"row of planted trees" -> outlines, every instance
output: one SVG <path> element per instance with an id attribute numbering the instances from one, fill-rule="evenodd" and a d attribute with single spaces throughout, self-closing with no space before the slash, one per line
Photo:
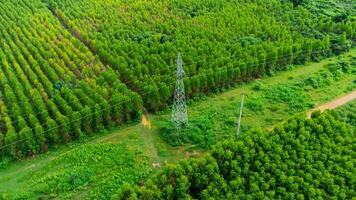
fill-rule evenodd
<path id="1" fill-rule="evenodd" d="M 186 75 L 187 94 L 192 96 L 198 93 L 204 93 L 217 90 L 222 87 L 231 85 L 240 80 L 254 78 L 273 71 L 282 69 L 291 64 L 301 64 L 347 50 L 350 46 L 348 41 L 355 39 L 356 22 L 349 21 L 343 22 L 335 22 L 330 18 L 319 18 L 302 7 L 294 7 L 292 3 L 277 1 L 232 1 L 228 0 L 215 2 L 206 0 L 182 1 L 176 2 L 172 5 L 170 1 L 142 1 L 130 2 L 119 0 L 104 1 L 82 0 L 75 1 L 71 0 L 57 1 L 48 0 L 50 7 L 59 18 L 63 20 L 72 31 L 81 36 L 82 40 L 93 48 L 104 62 L 109 64 L 123 75 L 121 79 L 142 96 L 145 106 L 152 110 L 157 110 L 171 101 L 175 74 L 175 62 L 178 51 L 182 53 Z"/>
<path id="2" fill-rule="evenodd" d="M 14 1 L 10 0 L 0 4 L 0 98 L 0 154 L 2 158 L 10 156 L 16 159 L 46 151 L 50 146 L 75 140 L 86 134 L 91 135 L 102 130 L 106 127 L 113 126 L 138 117 L 141 109 L 142 101 L 138 95 L 128 90 L 124 84 L 120 82 L 118 73 L 103 65 L 87 48 L 84 44 L 72 37 L 70 33 L 66 31 L 41 1 L 36 0 L 30 1 Z"/>

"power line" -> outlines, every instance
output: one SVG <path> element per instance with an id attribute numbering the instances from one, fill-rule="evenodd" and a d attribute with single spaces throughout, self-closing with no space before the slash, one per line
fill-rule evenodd
<path id="1" fill-rule="evenodd" d="M 97 103 L 95 105 L 91 106 L 85 106 L 83 107 L 93 108 L 97 105 L 101 105 Z M 142 93 L 141 96 L 149 94 L 154 92 L 156 91 L 151 91 L 153 92 Z M 62 115 L 66 117 L 67 117 L 71 116 L 75 114 L 75 112 L 71 113 L 73 114 L 67 115 Z M 249 67 L 259 66 L 261 64 L 257 64 L 255 65 L 250 65 Z M 171 83 L 166 86 L 172 86 L 176 83 L 174 82 Z M 40 126 L 43 126 L 49 123 L 47 122 L 40 124 Z M 216 70 L 214 71 L 216 72 L 221 70 L 222 71 L 226 69 L 218 69 Z M 106 102 L 108 103 L 113 101 L 113 99 L 112 99 L 108 101 Z M 120 105 L 118 104 L 113 104 L 115 105 L 111 105 L 111 107 L 113 106 Z M 18 135 L 13 135 L 15 136 L 9 137 L 10 138 L 15 137 Z M 159 87 L 156 89 L 160 89 L 163 87 Z M 80 118 L 78 119 L 81 119 L 86 118 L 84 117 Z M 34 128 L 29 128 L 32 130 L 34 130 Z M 121 101 L 123 102 L 119 102 L 122 103 L 127 101 Z M 62 126 L 57 126 L 57 128 L 61 127 Z M 15 121 L 10 124 L 12 124 L 17 121 Z M 42 133 L 48 132 L 49 131 L 46 131 Z M 279 62 L 281 60 L 280 58 Z M 268 64 L 268 62 L 265 63 Z M 246 67 L 248 67 L 247 65 Z M 127 102 L 129 102 L 128 100 Z M 1 125 L 0 127 L 1 129 Z M 4 127 L 3 125 L 2 127 Z M 2 149 L 1 147 L 0 149 Z"/>
<path id="2" fill-rule="evenodd" d="M 96 106 L 96 105 L 100 105 L 98 103 L 94 103 L 96 104 L 92 106 L 89 106 L 89 108 L 92 108 Z M 73 113 L 69 115 L 64 115 L 62 116 L 68 117 L 73 115 L 76 113 Z M 218 69 L 214 72 L 218 71 L 222 71 L 226 69 L 224 68 L 220 69 Z M 49 123 L 47 122 L 46 122 L 39 125 L 43 126 L 45 125 Z M 259 64 L 255 65 L 250 65 L 250 67 L 259 66 Z M 150 94 L 150 92 L 146 92 L 148 93 L 142 93 L 141 96 L 146 94 Z M 168 86 L 173 86 L 174 82 L 170 83 L 172 84 L 168 84 Z M 12 121 L 11 125 L 12 124 L 18 121 L 19 120 L 14 120 L 16 121 Z M 114 100 L 110 100 L 108 101 L 106 102 L 108 103 L 112 101 Z M 158 87 L 159 90 L 162 87 Z M 284 59 L 281 59 L 278 61 L 282 60 Z M 39 113 L 35 115 L 41 114 Z M 266 64 L 268 63 L 267 61 Z M 48 111 L 43 111 L 46 112 Z M 14 137 L 16 136 L 15 134 Z M 87 105 L 86 107 L 88 107 Z"/>
<path id="3" fill-rule="evenodd" d="M 171 1 L 172 5 L 172 10 L 174 14 L 175 12 L 174 13 L 175 8 L 175 4 L 174 0 Z M 35 116 L 39 116 L 37 115 L 42 114 L 49 111 L 47 110 L 44 111 L 36 114 L 33 115 Z M 76 99 L 79 101 L 85 99 L 90 99 L 87 95 L 86 97 L 81 99 Z M 139 92 L 143 89 L 140 88 L 133 91 L 137 92 Z M 60 108 L 68 104 L 64 104 L 64 105 L 55 106 L 58 108 Z M 11 121 L 11 124 L 15 124 L 13 123 L 20 121 L 18 120 L 14 120 L 16 121 Z M 10 32 L 6 31 L 6 32 L 8 35 L 12 35 L 11 32 L 10 30 Z M 127 84 L 132 83 L 132 81 L 131 81 L 124 83 Z M 43 96 L 42 98 L 38 98 L 43 100 Z M 0 128 L 3 127 L 5 126 L 0 126 Z M 19 42 L 23 43 L 23 41 L 21 41 Z M 31 100 L 31 98 L 29 98 L 27 99 Z M 36 47 L 37 49 L 39 48 L 37 47 Z M 224 58 L 224 57 L 222 57 L 220 58 Z M 28 114 L 27 118 L 29 116 Z M 228 57 L 225 57 L 225 59 L 226 58 Z M 11 119 L 11 116 L 10 117 Z"/>
<path id="4" fill-rule="evenodd" d="M 278 57 L 283 59 L 279 59 L 276 61 L 281 61 L 289 59 L 289 56 L 284 56 L 286 57 Z M 38 113 L 34 113 L 33 115 L 35 116 L 39 116 L 37 115 L 42 114 L 49 111 L 46 110 Z M 77 98 L 78 102 L 79 101 L 86 99 L 91 99 L 88 95 L 84 98 Z M 139 92 L 144 90 L 144 88 L 138 88 L 133 91 L 140 93 Z M 217 71 L 222 71 L 226 69 L 226 68 L 221 67 L 223 68 L 217 69 L 215 69 L 215 73 Z M 268 61 L 274 61 L 271 59 L 266 59 L 266 60 L 266 64 L 270 64 L 273 62 L 267 62 Z M 248 69 L 248 67 L 252 67 L 260 65 L 261 64 L 255 64 L 257 65 L 252 65 L 246 66 Z M 63 104 L 65 105 L 56 105 L 57 108 L 60 108 L 68 104 Z M 134 81 L 128 81 L 124 83 L 122 84 L 129 84 L 133 82 Z M 185 65 L 197 64 L 199 62 L 195 62 L 193 63 L 189 63 Z M 231 56 L 227 56 L 229 57 L 219 57 L 222 58 L 235 58 Z M 18 122 L 18 120 L 14 120 L 16 121 L 12 121 L 13 123 Z M 314 53 L 317 52 L 321 52 L 319 51 L 313 51 Z M 43 96 L 42 98 L 37 98 L 43 100 Z M 5 126 L 0 126 L 0 128 L 4 127 Z M 206 60 L 204 61 L 208 61 L 210 60 Z M 36 99 L 35 97 L 33 100 Z M 307 53 L 309 52 L 304 52 Z M 214 60 L 216 59 L 211 59 Z M 193 74 L 196 75 L 198 74 Z M 304 55 L 303 53 L 302 55 Z"/>
<path id="5" fill-rule="evenodd" d="M 48 112 L 48 110 L 46 110 L 32 115 L 37 116 L 44 113 Z M 84 98 L 77 98 L 78 102 L 79 101 L 86 99 L 91 99 L 88 95 Z M 43 100 L 43 99 L 42 95 L 40 98 L 28 98 L 28 100 L 30 100 L 34 101 L 38 99 Z M 305 54 L 308 53 L 324 52 L 328 52 L 326 51 L 306 51 Z M 129 84 L 133 83 L 133 80 L 128 81 L 122 82 L 122 83 L 126 85 Z M 142 88 L 135 88 L 135 90 L 132 90 L 139 93 L 140 91 L 145 90 Z M 220 57 L 220 59 L 232 58 L 236 58 L 233 56 L 228 56 L 224 57 Z M 189 62 L 191 63 L 186 63 L 186 65 L 196 64 L 200 64 L 200 62 Z M 65 105 L 56 105 L 57 108 L 61 108 L 68 104 L 63 104 Z M 214 58 L 210 60 L 206 59 L 203 61 L 207 61 L 216 60 L 216 58 Z M 13 123 L 12 124 L 19 121 L 20 120 L 15 120 L 11 122 Z M 280 61 L 285 59 L 279 59 L 276 61 Z M 271 60 L 273 59 L 266 59 L 266 61 Z M 284 58 L 284 56 L 283 56 L 281 57 L 277 57 L 280 58 Z M 4 127 L 5 126 L 0 126 L 0 128 Z M 305 55 L 301 53 L 300 53 L 300 55 Z M 285 56 L 286 57 L 290 58 L 289 57 L 289 56 Z M 267 63 L 265 64 L 271 64 L 269 63 L 265 62 Z M 202 58 L 204 57 L 199 57 Z M 53 96 L 52 98 L 54 98 Z"/>

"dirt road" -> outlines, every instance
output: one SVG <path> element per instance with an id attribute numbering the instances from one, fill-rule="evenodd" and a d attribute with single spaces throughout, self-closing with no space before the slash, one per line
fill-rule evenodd
<path id="1" fill-rule="evenodd" d="M 307 115 L 309 119 L 310 118 L 313 111 L 320 110 L 322 112 L 328 109 L 334 109 L 347 103 L 352 101 L 356 99 L 356 90 L 348 94 L 330 102 L 323 105 L 317 107 L 317 108 L 310 110 Z"/>

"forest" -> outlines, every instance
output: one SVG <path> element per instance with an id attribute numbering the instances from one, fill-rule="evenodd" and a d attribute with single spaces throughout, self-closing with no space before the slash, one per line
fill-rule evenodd
<path id="1" fill-rule="evenodd" d="M 356 104 L 356 1 L 350 0 L 107 0 L 2 0 L 0 4 L 0 200 L 25 199 L 249 199 L 354 199 L 356 195 L 356 161 L 355 156 Z M 172 115 L 177 98 L 184 101 L 187 123 L 180 127 L 174 121 Z M 182 56 L 183 67 L 181 93 L 177 94 L 179 63 L 178 55 Z"/>

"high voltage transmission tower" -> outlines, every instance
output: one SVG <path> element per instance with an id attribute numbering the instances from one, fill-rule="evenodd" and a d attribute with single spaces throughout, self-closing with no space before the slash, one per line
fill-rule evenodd
<path id="1" fill-rule="evenodd" d="M 178 55 L 177 64 L 177 77 L 175 89 L 173 106 L 172 113 L 172 120 L 175 124 L 178 132 L 179 131 L 180 131 L 182 127 L 183 126 L 188 124 L 187 106 L 186 105 L 185 92 L 183 78 L 184 72 L 182 64 L 182 60 L 180 52 Z"/>

